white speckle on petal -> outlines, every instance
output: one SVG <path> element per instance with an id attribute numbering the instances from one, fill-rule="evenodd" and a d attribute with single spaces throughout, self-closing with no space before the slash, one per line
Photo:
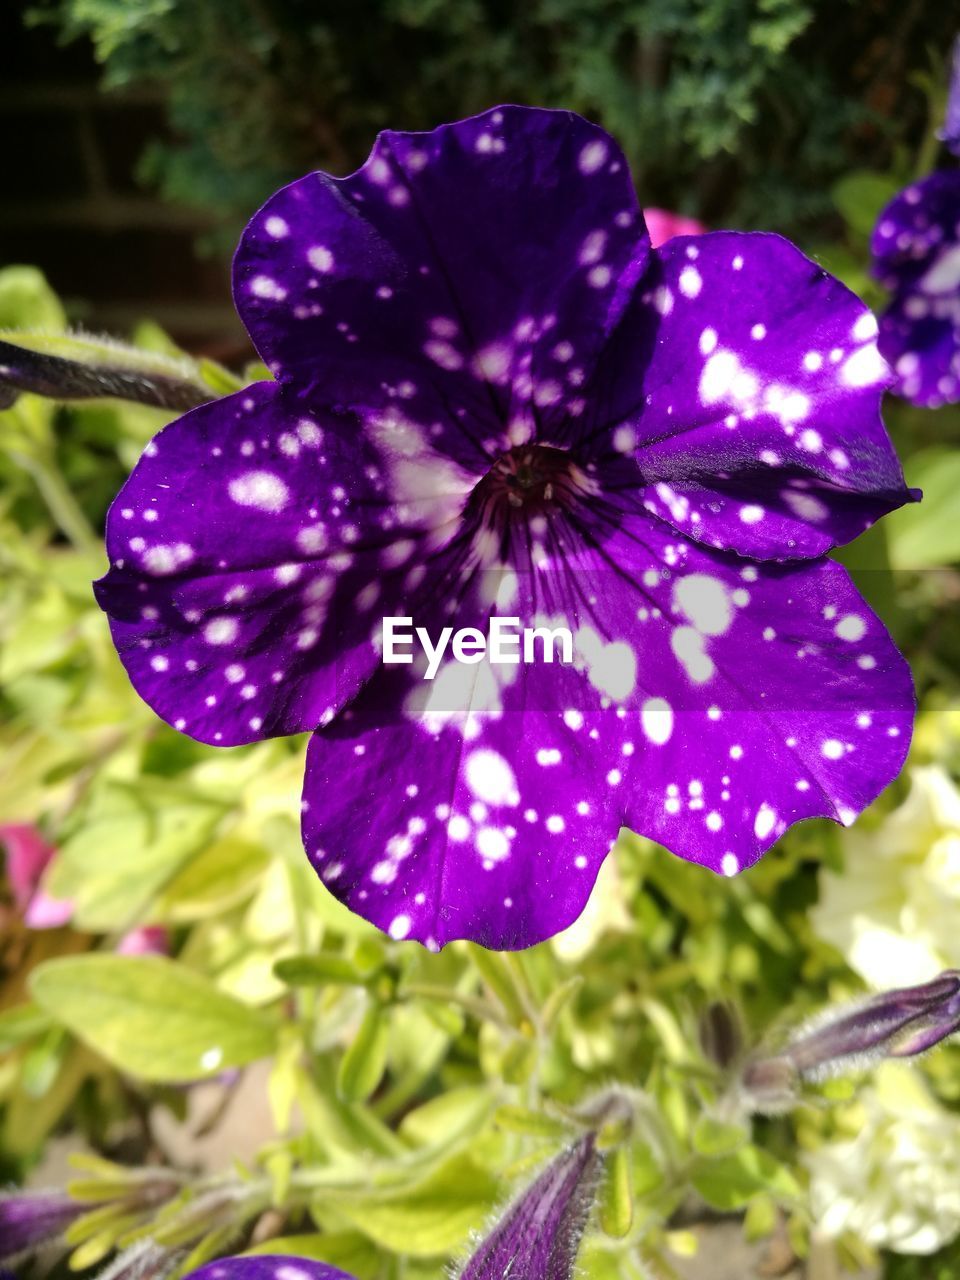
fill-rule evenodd
<path id="1" fill-rule="evenodd" d="M 841 618 L 834 629 L 837 636 L 842 639 L 853 642 L 858 641 L 866 634 L 866 623 L 861 616 L 854 614 L 849 614 Z"/>
<path id="2" fill-rule="evenodd" d="M 281 511 L 286 505 L 289 499 L 289 491 L 281 478 L 273 473 L 265 471 L 252 471 L 231 480 L 228 487 L 229 496 L 239 505 L 252 507 L 267 512 L 275 513 Z"/>
<path id="3" fill-rule="evenodd" d="M 643 730 L 649 741 L 656 745 L 664 745 L 671 737 L 674 725 L 674 719 L 672 707 L 667 700 L 661 697 L 656 697 L 645 700 L 641 709 L 641 722 Z"/>
<path id="4" fill-rule="evenodd" d="M 777 819 L 776 811 L 764 802 L 758 810 L 754 822 L 754 831 L 757 838 L 761 840 L 766 839 L 773 830 Z"/>
<path id="5" fill-rule="evenodd" d="M 306 254 L 309 263 L 313 269 L 322 274 L 329 274 L 334 268 L 334 259 L 332 253 L 327 247 L 320 245 L 309 247 Z"/>

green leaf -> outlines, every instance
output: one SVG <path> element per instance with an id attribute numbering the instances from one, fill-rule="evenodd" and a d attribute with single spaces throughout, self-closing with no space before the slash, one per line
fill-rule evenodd
<path id="1" fill-rule="evenodd" d="M 458 1135 L 476 1135 L 484 1126 L 493 1105 L 493 1100 L 488 1089 L 477 1085 L 449 1089 L 412 1110 L 404 1117 L 399 1130 L 402 1136 L 418 1146 L 431 1146 L 454 1142 Z"/>
<path id="2" fill-rule="evenodd" d="M 626 1146 L 619 1146 L 608 1156 L 604 1184 L 601 1192 L 599 1210 L 601 1226 L 605 1233 L 613 1238 L 622 1239 L 629 1233 L 633 1220 L 633 1198 L 631 1162 L 629 1150 Z"/>
<path id="3" fill-rule="evenodd" d="M 305 1234 L 275 1238 L 246 1250 L 241 1256 L 268 1256 L 273 1255 L 290 1256 L 323 1262 L 359 1275 L 372 1274 L 377 1265 L 377 1251 L 362 1233 L 340 1232 Z"/>
<path id="4" fill-rule="evenodd" d="M 890 175 L 867 170 L 857 170 L 846 175 L 833 186 L 832 195 L 838 210 L 850 229 L 859 236 L 868 238 L 871 234 L 881 211 L 897 192 L 900 185 Z"/>
<path id="5" fill-rule="evenodd" d="M 700 1155 L 717 1156 L 729 1154 L 744 1144 L 749 1139 L 749 1132 L 745 1126 L 725 1123 L 705 1114 L 699 1117 L 693 1129 L 692 1140 L 693 1147 Z"/>
<path id="6" fill-rule="evenodd" d="M 923 489 L 923 501 L 892 513 L 884 521 L 892 565 L 897 569 L 923 569 L 944 566 L 960 561 L 960 451 L 954 448 L 934 447 L 918 453 L 908 460 L 907 469 L 909 483 Z"/>
<path id="7" fill-rule="evenodd" d="M 352 961 L 341 955 L 326 953 L 318 953 L 313 955 L 299 955 L 287 957 L 277 962 L 274 969 L 276 976 L 291 986 L 363 985 L 370 974 L 364 974 Z"/>
<path id="8" fill-rule="evenodd" d="M 8 1052 L 47 1031 L 51 1025 L 51 1018 L 34 1004 L 25 1003 L 0 1012 L 0 1052 Z"/>
<path id="9" fill-rule="evenodd" d="M 492 1176 L 466 1156 L 459 1156 L 443 1165 L 425 1180 L 405 1193 L 336 1198 L 337 1212 L 381 1247 L 417 1257 L 455 1252 L 464 1244 L 470 1233 L 482 1223 L 497 1192 L 497 1184 Z"/>
<path id="10" fill-rule="evenodd" d="M 361 1102 L 369 1098 L 379 1084 L 385 1070 L 389 1037 L 389 1025 L 384 1008 L 379 1003 L 371 1001 L 364 1015 L 357 1033 L 341 1060 L 337 1080 L 337 1093 L 346 1102 Z"/>
<path id="11" fill-rule="evenodd" d="M 96 954 L 49 960 L 31 974 L 30 987 L 35 1002 L 117 1068 L 143 1080 L 173 1082 L 198 1079 L 265 1057 L 274 1048 L 275 1034 L 272 1024 L 262 1013 L 222 993 L 203 976 L 171 960 L 154 956 L 131 957 Z"/>
<path id="12" fill-rule="evenodd" d="M 11 266 L 0 270 L 0 330 L 11 329 L 56 332 L 62 331 L 66 323 L 66 317 L 61 303 L 39 270 L 29 266 Z"/>
<path id="13" fill-rule="evenodd" d="M 748 1145 L 729 1155 L 704 1164 L 693 1173 L 691 1180 L 694 1187 L 709 1205 L 723 1211 L 730 1211 L 744 1207 L 753 1196 L 762 1191 L 770 1191 L 780 1198 L 789 1200 L 800 1195 L 800 1189 L 792 1174 L 768 1153 L 753 1145 Z"/>
<path id="14" fill-rule="evenodd" d="M 151 919 L 166 920 L 174 923 L 195 921 L 219 914 L 249 897 L 269 864 L 269 856 L 263 847 L 234 835 L 229 835 L 212 843 L 190 859 L 172 878 L 158 896 L 151 911 Z"/>
<path id="15" fill-rule="evenodd" d="M 187 858 L 207 841 L 223 815 L 225 807 L 152 777 L 148 788 L 109 782 L 95 789 L 76 832 L 64 841 L 50 878 L 49 889 L 56 896 L 75 900 L 77 926 L 93 931 L 110 931 L 127 927 L 145 912 L 155 895 L 180 869 Z"/>

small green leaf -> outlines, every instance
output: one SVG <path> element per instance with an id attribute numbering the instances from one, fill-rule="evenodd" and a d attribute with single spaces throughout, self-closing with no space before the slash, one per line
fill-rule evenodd
<path id="1" fill-rule="evenodd" d="M 248 898 L 255 888 L 269 863 L 269 856 L 263 847 L 234 835 L 229 835 L 208 845 L 188 861 L 165 886 L 153 904 L 150 917 L 175 923 L 195 921 L 215 915 Z"/>
<path id="2" fill-rule="evenodd" d="M 895 569 L 923 569 L 944 566 L 960 561 L 960 453 L 955 448 L 937 447 L 924 450 L 910 458 L 907 465 L 908 482 L 923 490 L 923 501 L 898 510 L 885 519 L 891 561 Z"/>
<path id="3" fill-rule="evenodd" d="M 534 1137 L 557 1140 L 568 1140 L 570 1135 L 570 1125 L 540 1109 L 534 1109 L 516 1105 L 504 1105 L 497 1110 L 494 1117 L 496 1125 L 507 1132 L 519 1133 Z"/>
<path id="4" fill-rule="evenodd" d="M 383 1007 L 378 1003 L 370 1001 L 355 1038 L 344 1054 L 338 1071 L 337 1088 L 338 1095 L 346 1102 L 361 1102 L 369 1098 L 379 1084 L 385 1070 L 389 1037 L 389 1026 Z"/>
<path id="5" fill-rule="evenodd" d="M 460 1156 L 443 1165 L 417 1186 L 403 1193 L 336 1198 L 337 1212 L 381 1247 L 416 1257 L 424 1257 L 455 1252 L 482 1222 L 497 1192 L 497 1184 L 491 1175 L 465 1156 Z"/>
<path id="6" fill-rule="evenodd" d="M 0 330 L 16 329 L 54 333 L 62 331 L 66 324 L 66 317 L 61 303 L 39 270 L 29 266 L 10 266 L 0 270 Z"/>
<path id="7" fill-rule="evenodd" d="M 729 1154 L 744 1144 L 749 1139 L 749 1132 L 745 1126 L 724 1123 L 706 1114 L 700 1116 L 694 1126 L 692 1137 L 693 1148 L 700 1154 L 707 1156 L 717 1156 Z"/>
<path id="8" fill-rule="evenodd" d="M 49 1029 L 51 1025 L 49 1015 L 32 1003 L 25 1003 L 0 1012 L 0 1052 L 8 1052 L 22 1044 L 40 1035 Z"/>
<path id="9" fill-rule="evenodd" d="M 835 184 L 832 190 L 834 203 L 850 229 L 858 235 L 868 238 L 871 234 L 881 211 L 897 192 L 900 184 L 888 174 L 865 170 L 856 170 L 846 175 Z"/>
<path id="10" fill-rule="evenodd" d="M 601 1227 L 607 1235 L 620 1240 L 629 1233 L 633 1220 L 633 1202 L 632 1173 L 629 1149 L 624 1145 L 613 1150 L 608 1156 L 604 1184 L 601 1192 L 599 1212 Z"/>
<path id="11" fill-rule="evenodd" d="M 136 788 L 112 781 L 94 788 L 76 831 L 63 841 L 47 887 L 56 896 L 75 901 L 77 926 L 94 931 L 109 931 L 129 927 L 150 907 L 154 895 L 172 880 L 190 856 L 211 837 L 226 808 L 158 778 L 151 778 L 149 787 Z"/>
<path id="12" fill-rule="evenodd" d="M 512 971 L 505 957 L 475 944 L 468 944 L 468 950 L 475 967 L 483 980 L 499 1001 L 514 1024 L 519 1025 L 527 1020 L 527 1015 Z"/>
<path id="13" fill-rule="evenodd" d="M 243 388 L 245 384 L 243 380 L 223 366 L 207 357 L 201 357 L 198 362 L 199 378 L 219 396 L 225 396 Z"/>
<path id="14" fill-rule="evenodd" d="M 789 1200 L 799 1195 L 799 1187 L 789 1170 L 766 1152 L 753 1145 L 748 1145 L 729 1155 L 705 1163 L 693 1173 L 691 1180 L 694 1187 L 708 1204 L 725 1212 L 742 1208 L 759 1192 L 768 1191 L 780 1198 Z"/>
<path id="15" fill-rule="evenodd" d="M 365 977 L 353 962 L 340 955 L 319 953 L 312 955 L 300 955 L 287 957 L 277 962 L 274 969 L 276 976 L 291 986 L 305 986 L 337 984 L 350 985 L 364 985 Z"/>
<path id="16" fill-rule="evenodd" d="M 378 1257 L 376 1249 L 361 1232 L 338 1232 L 305 1234 L 275 1238 L 246 1250 L 241 1256 L 279 1255 L 297 1257 L 326 1263 L 359 1275 L 373 1274 L 377 1266 Z"/>
<path id="17" fill-rule="evenodd" d="M 203 976 L 171 960 L 154 956 L 127 957 L 118 955 L 96 954 L 50 960 L 31 974 L 30 990 L 37 1003 L 114 1066 L 144 1080 L 174 1082 L 197 1079 L 268 1056 L 275 1044 L 274 1026 L 262 1013 L 221 992 Z"/>

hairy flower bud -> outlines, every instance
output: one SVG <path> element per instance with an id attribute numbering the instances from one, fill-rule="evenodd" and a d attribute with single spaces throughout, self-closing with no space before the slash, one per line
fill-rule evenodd
<path id="1" fill-rule="evenodd" d="M 83 337 L 46 337 L 16 332 L 0 336 L 0 407 L 14 403 L 17 393 L 23 391 L 64 401 L 108 398 L 118 398 L 177 411 L 188 410 L 213 398 L 213 392 L 192 379 L 188 372 L 172 359 L 117 343 Z"/>
<path id="2" fill-rule="evenodd" d="M 776 1055 L 753 1058 L 744 1069 L 741 1082 L 756 1110 L 778 1110 L 793 1097 L 795 1083 L 805 1080 L 815 1081 L 885 1058 L 901 1058 L 920 1054 L 960 1029 L 960 971 L 950 969 L 928 983 L 878 994 L 829 1013 L 797 1032 Z"/>
<path id="3" fill-rule="evenodd" d="M 84 1206 L 62 1193 L 54 1191 L 8 1195 L 0 1199 L 0 1261 L 53 1240 L 77 1217 L 84 1211 Z"/>
<path id="4" fill-rule="evenodd" d="M 726 1001 L 713 1001 L 702 1013 L 698 1027 L 700 1045 L 706 1058 L 724 1071 L 728 1069 L 739 1059 L 743 1046 L 743 1032 L 739 1014 L 734 1005 Z"/>
<path id="5" fill-rule="evenodd" d="M 505 1275 L 513 1280 L 571 1280 L 582 1235 L 594 1201 L 600 1162 L 592 1134 L 588 1134 L 555 1158 L 507 1210 L 464 1267 L 459 1280 L 500 1280 Z"/>

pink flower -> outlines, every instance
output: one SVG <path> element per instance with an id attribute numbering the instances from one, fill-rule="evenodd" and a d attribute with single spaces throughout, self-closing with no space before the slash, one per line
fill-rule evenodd
<path id="1" fill-rule="evenodd" d="M 644 208 L 643 214 L 654 250 L 673 237 L 680 235 L 697 235 L 706 232 L 707 228 L 696 219 L 658 208 Z"/>
<path id="2" fill-rule="evenodd" d="M 131 930 L 121 938 L 115 949 L 116 954 L 132 956 L 150 954 L 166 955 L 169 951 L 169 937 L 167 929 L 162 926 L 140 926 Z"/>
<path id="3" fill-rule="evenodd" d="M 71 901 L 52 897 L 42 886 L 43 875 L 55 852 L 54 847 L 46 843 L 34 825 L 13 823 L 0 825 L 0 844 L 5 849 L 7 877 L 17 906 L 23 916 L 24 922 L 32 929 L 43 929 L 59 927 L 71 920 L 74 908 Z"/>

